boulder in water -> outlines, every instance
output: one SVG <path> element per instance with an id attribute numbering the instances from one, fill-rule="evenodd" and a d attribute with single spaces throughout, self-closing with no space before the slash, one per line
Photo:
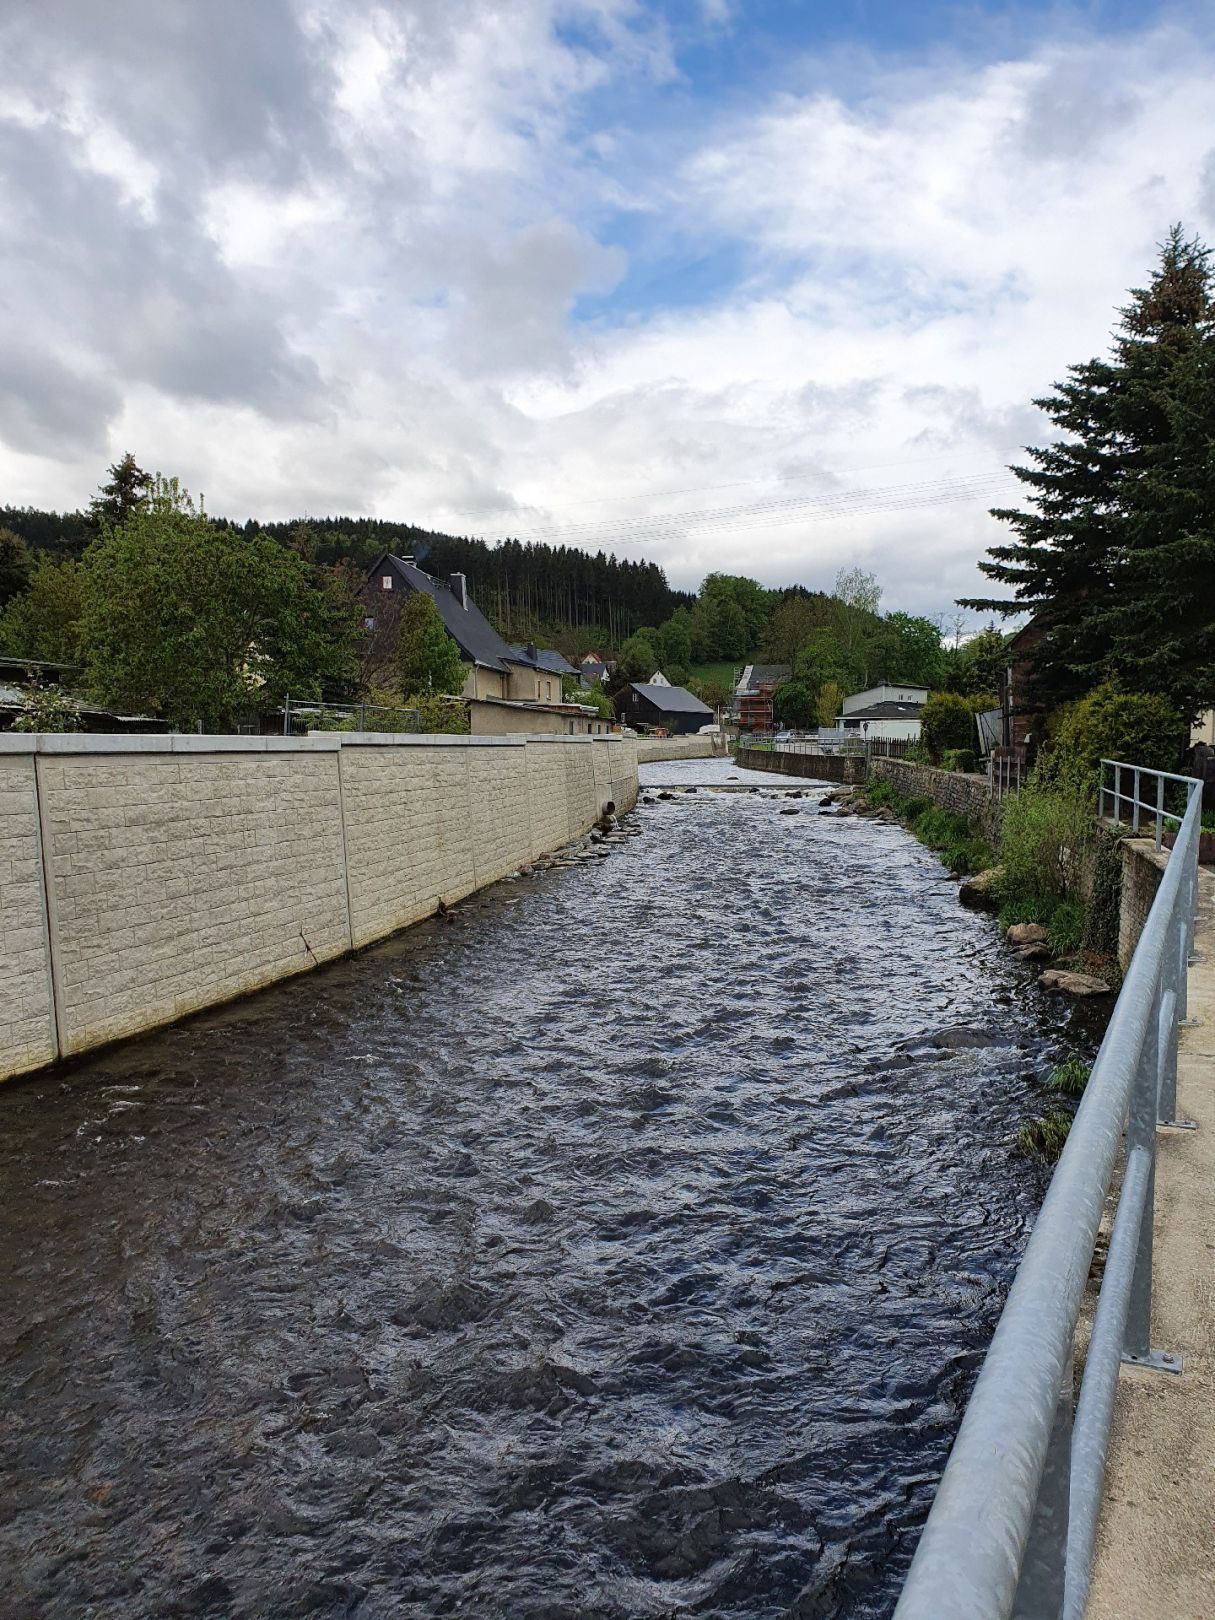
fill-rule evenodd
<path id="1" fill-rule="evenodd" d="M 1047 942 L 1049 938 L 1048 930 L 1040 924 L 1026 922 L 1012 925 L 1007 932 L 1007 940 L 1011 945 L 1020 946 L 1043 943 Z"/>
<path id="2" fill-rule="evenodd" d="M 1054 989 L 1079 997 L 1087 997 L 1108 994 L 1112 991 L 1108 983 L 1092 975 L 1060 969 L 1047 969 L 1040 977 L 1039 983 L 1045 988 Z"/>

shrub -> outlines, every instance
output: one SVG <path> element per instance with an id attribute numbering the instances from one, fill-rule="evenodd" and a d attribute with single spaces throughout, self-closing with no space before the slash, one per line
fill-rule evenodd
<path id="1" fill-rule="evenodd" d="M 1073 1116 L 1067 1111 L 1055 1111 L 1034 1120 L 1026 1121 L 1021 1127 L 1016 1140 L 1016 1150 L 1024 1155 L 1039 1157 L 1050 1163 L 1057 1161 L 1066 1142 Z"/>
<path id="2" fill-rule="evenodd" d="M 974 750 L 969 748 L 946 750 L 943 757 L 944 768 L 948 770 L 963 773 L 973 773 L 976 768 L 976 758 Z"/>
<path id="3" fill-rule="evenodd" d="M 1089 780 L 1096 775 L 1101 758 L 1107 758 L 1159 770 L 1175 770 L 1187 741 L 1187 728 L 1181 714 L 1160 694 L 1124 693 L 1115 682 L 1108 682 L 1061 711 L 1053 728 L 1053 740 L 1046 763 L 1049 773 L 1059 779 Z"/>
<path id="4" fill-rule="evenodd" d="M 32 686 L 12 725 L 12 731 L 27 733 L 64 733 L 81 731 L 82 727 L 78 705 L 56 685 Z"/>
<path id="5" fill-rule="evenodd" d="M 1095 832 L 1092 796 L 1088 786 L 1034 780 L 1005 803 L 1000 850 L 1002 901 L 1034 896 L 1057 902 L 1077 896 L 1085 854 Z"/>
<path id="6" fill-rule="evenodd" d="M 974 723 L 972 710 L 965 699 L 954 693 L 931 693 L 924 706 L 921 717 L 921 740 L 928 751 L 934 763 L 939 764 L 945 751 L 952 749 L 964 750 L 971 748 L 974 738 Z"/>
<path id="7" fill-rule="evenodd" d="M 1017 923 L 1036 923 L 1048 929 L 1057 903 L 1050 899 L 1037 896 L 1021 895 L 1003 900 L 999 908 L 998 919 L 1001 929 L 1006 930 Z"/>

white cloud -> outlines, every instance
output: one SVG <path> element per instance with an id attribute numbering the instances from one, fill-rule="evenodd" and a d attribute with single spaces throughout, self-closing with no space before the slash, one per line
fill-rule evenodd
<path id="1" fill-rule="evenodd" d="M 184 1 L 156 0 L 135 17 L 142 56 L 60 3 L 0 28 L 0 136 L 21 156 L 0 185 L 0 246 L 13 266 L 1 312 L 0 500 L 70 506 L 87 498 L 105 462 L 128 447 L 238 516 L 357 510 L 490 535 L 569 524 L 590 544 L 637 540 L 684 585 L 715 567 L 822 585 L 854 557 L 880 572 L 889 604 L 933 612 L 978 584 L 973 563 L 998 532 L 979 501 L 821 520 L 788 508 L 779 524 L 720 515 L 757 502 L 970 476 L 997 468 L 1043 428 L 1029 404 L 1070 363 L 1103 348 L 1126 288 L 1148 275 L 1156 243 L 1174 219 L 1215 233 L 1215 140 L 1209 108 L 1212 50 L 1178 25 L 1107 39 L 1072 31 L 1018 58 L 970 65 L 956 56 L 902 70 L 853 60 L 846 95 L 824 91 L 822 62 L 788 65 L 780 90 L 717 110 L 692 98 L 678 126 L 662 112 L 677 69 L 672 44 L 650 9 L 628 0 L 520 0 L 516 3 L 226 6 L 227 45 L 200 35 L 190 63 L 177 60 Z M 735 268 L 709 291 L 686 297 L 680 263 L 662 265 L 649 295 L 651 259 L 677 245 L 689 268 L 722 252 Z M 710 34 L 745 20 L 724 3 L 702 9 Z M 578 301 L 614 292 L 603 314 L 580 318 Z"/>

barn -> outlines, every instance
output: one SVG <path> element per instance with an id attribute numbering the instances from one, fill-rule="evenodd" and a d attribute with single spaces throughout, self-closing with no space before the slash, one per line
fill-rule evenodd
<path id="1" fill-rule="evenodd" d="M 617 716 L 621 721 L 636 728 L 659 729 L 671 735 L 693 733 L 714 720 L 713 711 L 683 687 L 650 683 L 631 683 L 614 696 Z"/>

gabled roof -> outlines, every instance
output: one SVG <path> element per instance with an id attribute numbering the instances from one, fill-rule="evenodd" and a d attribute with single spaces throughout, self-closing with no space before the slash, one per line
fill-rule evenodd
<path id="1" fill-rule="evenodd" d="M 445 627 L 469 662 L 506 673 L 509 661 L 517 661 L 515 652 L 494 629 L 467 595 L 463 604 L 446 581 L 435 578 L 401 557 L 386 553 L 368 571 L 368 578 L 384 571 L 385 563 L 391 564 L 392 570 L 407 588 L 431 595 Z"/>
<path id="2" fill-rule="evenodd" d="M 791 673 L 791 666 L 779 665 L 756 665 L 746 666 L 735 690 L 742 695 L 756 690 L 761 686 L 775 686 L 789 680 Z"/>
<path id="3" fill-rule="evenodd" d="M 630 690 L 635 692 L 661 712 L 668 713 L 703 713 L 711 716 L 713 711 L 683 687 L 666 685 L 656 686 L 649 683 L 630 683 Z"/>

